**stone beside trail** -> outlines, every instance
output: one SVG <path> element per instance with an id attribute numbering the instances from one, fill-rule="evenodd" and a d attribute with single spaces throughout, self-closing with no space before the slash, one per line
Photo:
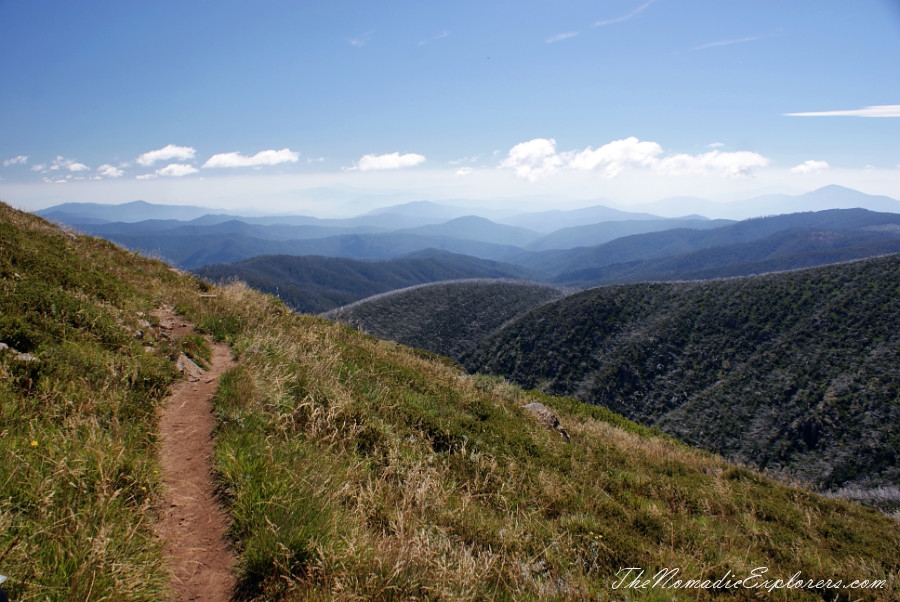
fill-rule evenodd
<path id="1" fill-rule="evenodd" d="M 218 377 L 233 364 L 231 349 L 225 344 L 213 344 L 211 367 L 205 372 L 186 357 L 179 357 L 179 368 L 186 378 L 174 386 L 160 418 L 161 454 L 164 482 L 166 488 L 159 533 L 171 562 L 171 588 L 177 601 L 227 602 L 232 599 L 234 580 L 232 573 L 234 555 L 227 542 L 228 518 L 216 496 L 212 477 L 213 429 L 212 399 L 217 387 Z M 194 328 L 167 309 L 161 309 L 156 314 L 160 321 L 160 335 L 175 338 L 194 332 Z"/>

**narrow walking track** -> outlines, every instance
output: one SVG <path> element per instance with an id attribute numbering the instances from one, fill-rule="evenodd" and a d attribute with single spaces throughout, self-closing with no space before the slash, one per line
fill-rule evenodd
<path id="1" fill-rule="evenodd" d="M 189 363 L 183 370 L 185 378 L 174 387 L 166 403 L 160 421 L 162 467 L 166 490 L 159 535 L 165 542 L 167 555 L 171 560 L 171 587 L 176 601 L 229 602 L 234 586 L 232 571 L 234 556 L 226 540 L 228 520 L 215 495 L 212 476 L 213 430 L 212 398 L 216 390 L 218 377 L 233 364 L 230 347 L 214 343 L 210 370 L 204 372 Z M 193 328 L 168 310 L 160 310 L 157 314 L 160 320 L 161 333 L 176 338 L 193 332 Z"/>

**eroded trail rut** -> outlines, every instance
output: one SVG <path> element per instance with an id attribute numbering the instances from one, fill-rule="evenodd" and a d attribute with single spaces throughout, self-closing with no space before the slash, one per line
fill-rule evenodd
<path id="1" fill-rule="evenodd" d="M 217 387 L 218 377 L 233 364 L 230 347 L 214 343 L 210 370 L 200 371 L 190 364 L 184 371 L 184 379 L 175 386 L 165 405 L 160 421 L 162 467 L 166 491 L 159 534 L 166 543 L 166 552 L 171 560 L 173 599 L 179 601 L 197 601 L 226 602 L 231 599 L 234 586 L 232 572 L 234 556 L 226 540 L 228 518 L 216 497 L 212 478 L 213 428 L 212 399 Z M 162 331 L 176 338 L 192 332 L 192 327 L 170 312 L 161 310 L 158 314 Z"/>

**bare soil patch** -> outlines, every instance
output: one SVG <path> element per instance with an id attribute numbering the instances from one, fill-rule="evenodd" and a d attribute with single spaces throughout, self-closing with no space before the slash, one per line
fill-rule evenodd
<path id="1" fill-rule="evenodd" d="M 215 494 L 211 460 L 213 449 L 212 431 L 214 426 L 212 402 L 219 376 L 233 364 L 231 350 L 226 344 L 213 344 L 211 367 L 206 372 L 191 364 L 183 369 L 185 378 L 174 387 L 160 418 L 161 456 L 166 491 L 159 534 L 166 543 L 166 551 L 171 561 L 171 587 L 176 601 L 226 602 L 231 600 L 234 588 L 233 568 L 234 555 L 227 542 L 228 518 Z M 193 327 L 167 309 L 158 310 L 161 335 L 175 338 L 194 332 Z"/>

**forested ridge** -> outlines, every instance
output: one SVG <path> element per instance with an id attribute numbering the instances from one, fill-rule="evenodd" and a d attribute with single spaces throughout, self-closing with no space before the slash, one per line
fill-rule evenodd
<path id="1" fill-rule="evenodd" d="M 530 311 L 485 339 L 463 362 L 469 370 L 504 375 L 520 385 L 556 394 L 574 395 L 589 403 L 602 405 L 647 425 L 655 425 L 685 441 L 738 460 L 797 477 L 821 487 L 898 485 L 900 476 L 897 466 L 900 432 L 900 256 L 895 255 L 842 264 L 755 277 L 698 282 L 604 286 L 573 295 Z"/>

